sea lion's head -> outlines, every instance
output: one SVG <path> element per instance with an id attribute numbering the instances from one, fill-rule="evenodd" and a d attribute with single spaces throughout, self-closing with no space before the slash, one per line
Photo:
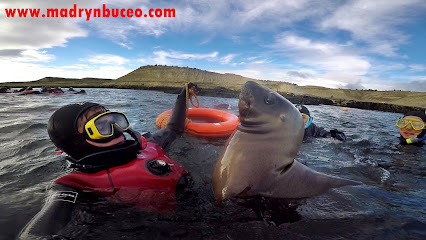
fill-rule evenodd
<path id="1" fill-rule="evenodd" d="M 240 118 L 242 125 L 249 127 L 250 126 L 256 126 L 258 127 L 264 125 L 279 127 L 279 126 L 288 125 L 292 128 L 297 135 L 303 135 L 303 121 L 299 112 L 292 103 L 282 96 L 270 89 L 248 80 L 243 86 L 239 98 L 239 103 L 238 103 Z"/>
<path id="2" fill-rule="evenodd" d="M 303 120 L 300 113 L 290 101 L 274 91 L 268 88 L 251 81 L 247 81 L 243 86 L 239 97 L 239 101 L 238 105 L 241 124 L 239 126 L 239 130 L 244 132 L 261 133 L 274 132 L 273 136 L 279 141 L 286 143 L 290 141 L 294 143 L 296 155 L 302 141 L 304 132 Z"/>

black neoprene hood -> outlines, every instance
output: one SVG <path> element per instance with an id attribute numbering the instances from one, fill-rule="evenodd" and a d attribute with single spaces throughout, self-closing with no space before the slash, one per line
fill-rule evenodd
<path id="1" fill-rule="evenodd" d="M 310 116 L 310 112 L 309 111 L 304 105 L 299 104 L 295 106 L 299 111 L 301 113 L 308 114 L 306 115 Z"/>
<path id="2" fill-rule="evenodd" d="M 79 149 L 79 145 L 85 140 L 84 135 L 78 132 L 77 125 L 77 120 L 84 112 L 93 107 L 104 107 L 96 103 L 88 102 L 83 103 L 73 104 L 64 106 L 59 109 L 53 113 L 48 122 L 47 130 L 50 138 L 54 145 L 68 154 L 72 157 L 77 159 L 81 158 L 84 151 L 80 151 L 83 149 Z"/>

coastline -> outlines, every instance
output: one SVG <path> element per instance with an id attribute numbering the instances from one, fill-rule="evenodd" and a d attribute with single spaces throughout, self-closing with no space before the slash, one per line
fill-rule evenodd
<path id="1" fill-rule="evenodd" d="M 241 87 L 247 81 L 254 81 L 271 89 L 277 92 L 295 104 L 320 105 L 330 105 L 380 111 L 404 113 L 415 110 L 420 111 L 426 111 L 426 92 L 392 91 L 335 89 L 313 86 L 300 86 L 291 83 L 253 79 L 233 74 L 222 74 L 196 69 L 195 68 L 151 65 L 149 66 L 143 66 L 117 79 L 104 79 L 90 78 L 76 79 L 53 77 L 47 77 L 36 81 L 26 82 L 18 82 L 0 83 L 0 87 L 5 86 L 19 88 L 27 86 L 36 87 L 71 87 L 84 89 L 91 88 L 139 89 L 161 91 L 168 93 L 178 93 L 182 87 L 186 82 L 193 82 L 198 84 L 201 88 L 199 95 L 218 97 L 227 97 L 238 98 Z"/>
<path id="2" fill-rule="evenodd" d="M 296 95 L 289 93 L 277 92 L 286 98 L 294 104 L 319 105 L 329 105 L 361 109 L 370 110 L 374 110 L 386 112 L 405 113 L 411 111 L 426 111 L 426 109 L 421 107 L 409 106 L 398 105 L 385 103 L 365 102 L 352 100 L 334 100 L 304 95 Z M 238 98 L 240 92 L 223 88 L 209 89 L 202 89 L 198 95 L 203 96 L 219 97 L 228 98 Z M 177 94 L 180 92 L 181 88 L 158 87 L 154 87 L 144 88 L 136 87 L 138 88 L 130 88 L 132 89 L 149 90 L 162 91 L 166 93 Z"/>

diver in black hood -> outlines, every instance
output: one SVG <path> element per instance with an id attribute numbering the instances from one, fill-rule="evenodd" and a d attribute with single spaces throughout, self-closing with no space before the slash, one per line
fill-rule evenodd
<path id="1" fill-rule="evenodd" d="M 297 104 L 296 107 L 302 115 L 303 120 L 305 125 L 304 137 L 304 141 L 305 140 L 310 137 L 322 137 L 326 138 L 327 137 L 331 137 L 341 141 L 346 141 L 346 137 L 344 133 L 343 132 L 336 129 L 333 129 L 329 131 L 326 130 L 322 127 L 320 127 L 313 123 L 313 117 L 311 117 L 309 110 L 303 105 Z"/>
<path id="2" fill-rule="evenodd" d="M 188 83 L 178 96 L 167 126 L 153 134 L 147 134 L 143 136 L 138 132 L 132 129 L 127 118 L 123 113 L 109 110 L 100 104 L 88 102 L 84 103 L 67 105 L 57 110 L 50 118 L 48 124 L 48 134 L 53 143 L 66 154 L 74 171 L 57 179 L 51 189 L 51 195 L 41 211 L 31 220 L 21 232 L 18 239 L 27 239 L 48 237 L 59 238 L 61 230 L 76 217 L 75 212 L 80 209 L 80 205 L 87 205 L 87 201 L 99 198 L 134 207 L 141 210 L 161 214 L 168 214 L 172 213 L 176 204 L 176 192 L 189 184 L 190 177 L 187 171 L 176 162 L 165 154 L 163 149 L 184 131 L 187 108 L 187 98 L 199 91 L 197 84 Z M 130 134 L 131 139 L 126 139 L 124 133 Z"/>
<path id="3" fill-rule="evenodd" d="M 395 126 L 399 127 L 399 131 L 400 135 L 399 139 L 401 144 L 406 145 L 422 146 L 425 144 L 426 136 L 426 129 L 425 125 L 426 121 L 426 112 L 418 111 L 413 111 L 406 113 L 403 117 L 398 119 Z"/>

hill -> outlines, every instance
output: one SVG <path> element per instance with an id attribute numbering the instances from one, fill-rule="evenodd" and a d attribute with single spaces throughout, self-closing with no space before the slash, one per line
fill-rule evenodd
<path id="1" fill-rule="evenodd" d="M 97 79 L 93 78 L 73 79 L 46 77 L 37 81 L 14 83 L 1 83 L 0 86 L 20 87 L 27 86 L 37 87 L 46 86 L 76 87 L 81 88 L 97 87 L 114 88 L 126 88 L 160 90 L 172 93 L 176 92 L 187 82 L 193 82 L 198 84 L 202 89 L 201 95 L 205 95 L 227 97 L 237 97 L 242 86 L 247 81 L 255 81 L 280 93 L 294 103 L 315 104 L 324 104 L 396 112 L 405 112 L 411 110 L 426 110 L 426 93 L 422 92 L 392 91 L 356 90 L 342 89 L 331 89 L 323 87 L 311 86 L 299 86 L 290 83 L 282 82 L 253 79 L 233 74 L 223 74 L 185 67 L 163 66 L 152 65 L 150 66 L 143 66 L 115 80 L 109 79 Z"/>

